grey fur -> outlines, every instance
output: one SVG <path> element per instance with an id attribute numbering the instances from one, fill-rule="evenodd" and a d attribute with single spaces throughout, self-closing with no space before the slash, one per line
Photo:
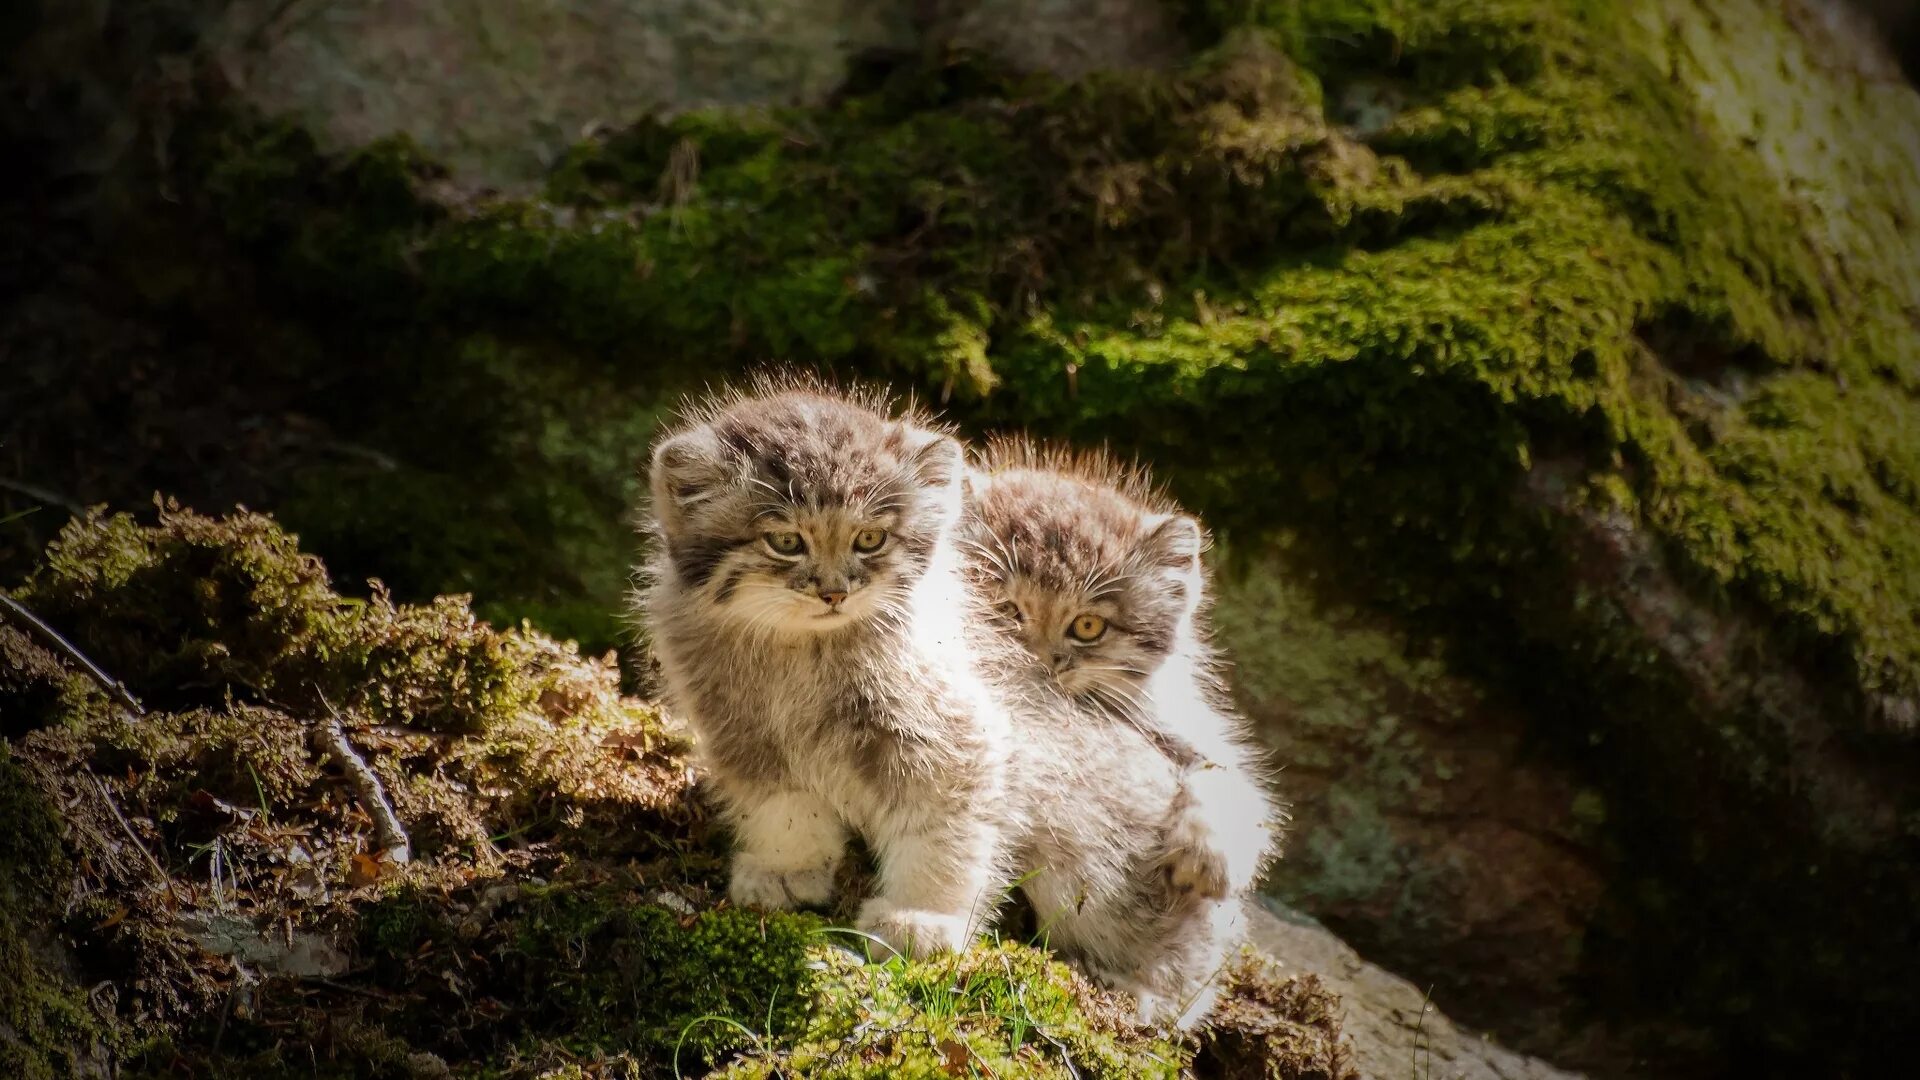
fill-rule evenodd
<path id="1" fill-rule="evenodd" d="M 964 534 L 979 590 L 996 602 L 1003 632 L 1026 647 L 1079 703 L 1107 717 L 1107 731 L 1140 732 L 1184 768 L 1156 871 L 1134 876 L 1142 891 L 1130 912 L 1124 906 L 1111 916 L 1131 956 L 1160 956 L 1114 974 L 1117 982 L 1133 985 L 1148 1009 L 1169 994 L 1210 996 L 1211 977 L 1238 944 L 1235 910 L 1275 850 L 1281 816 L 1266 790 L 1264 760 L 1228 700 L 1219 662 L 1205 634 L 1207 581 L 1200 557 L 1207 540 L 1199 525 L 1150 484 L 1143 470 L 1124 468 L 1103 455 L 1049 451 L 1020 440 L 991 445 L 972 475 L 969 526 Z M 1099 616 L 1106 628 L 1094 641 L 1076 640 L 1068 628 L 1087 615 Z M 1151 891 L 1156 879 L 1172 884 L 1170 896 Z"/>
<path id="2" fill-rule="evenodd" d="M 894 416 L 880 399 L 791 384 L 764 384 L 696 406 L 654 449 L 650 477 L 652 550 L 640 599 L 672 707 L 686 716 L 738 843 L 729 891 L 737 902 L 772 907 L 825 902 L 849 832 L 859 832 L 879 856 L 879 889 L 860 909 L 860 928 L 915 954 L 964 946 L 1018 877 L 1056 945 L 1097 973 L 1137 992 L 1155 1017 L 1198 1016 L 1183 998 L 1203 981 L 1217 933 L 1196 934 L 1227 908 L 1167 880 L 1167 845 L 1190 804 L 1189 777 L 1144 732 L 1117 728 L 1104 706 L 1066 696 L 1053 676 L 1001 632 L 957 539 L 966 522 L 966 469 L 958 442 L 919 416 Z M 853 550 L 852 539 L 884 527 L 887 543 L 868 555 Z M 779 551 L 789 531 L 803 534 L 804 554 Z"/>

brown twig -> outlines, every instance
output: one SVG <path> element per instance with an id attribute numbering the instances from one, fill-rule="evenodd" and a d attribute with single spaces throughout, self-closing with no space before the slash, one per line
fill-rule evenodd
<path id="1" fill-rule="evenodd" d="M 338 714 L 322 695 L 322 704 L 327 707 L 328 717 L 314 728 L 312 739 L 317 752 L 335 759 L 346 774 L 350 786 L 373 822 L 376 841 L 392 861 L 402 864 L 410 861 L 411 847 L 409 837 L 387 798 L 378 776 L 354 749 Z"/>
<path id="2" fill-rule="evenodd" d="M 0 489 L 8 490 L 45 505 L 57 507 L 66 511 L 74 517 L 86 517 L 87 510 L 77 502 L 56 492 L 21 481 L 5 477 L 0 477 Z"/>
<path id="3" fill-rule="evenodd" d="M 128 839 L 165 886 L 169 894 L 177 897 L 170 874 L 145 845 L 122 812 L 104 783 L 88 766 L 83 766 L 83 770 Z"/>
<path id="4" fill-rule="evenodd" d="M 144 716 L 144 710 L 123 683 L 111 676 L 62 635 L 11 596 L 0 593 L 0 604 L 46 645 L 61 653 L 80 667 L 97 684 L 135 717 Z"/>

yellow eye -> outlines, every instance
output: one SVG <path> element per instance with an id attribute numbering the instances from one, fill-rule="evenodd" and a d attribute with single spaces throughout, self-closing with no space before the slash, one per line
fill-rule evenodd
<path id="1" fill-rule="evenodd" d="M 872 553 L 880 549 L 884 544 L 888 535 L 887 530 L 876 528 L 871 528 L 859 532 L 854 539 L 853 546 L 856 551 L 862 553 Z"/>
<path id="2" fill-rule="evenodd" d="M 805 543 L 799 532 L 789 531 L 774 531 L 764 534 L 763 538 L 768 547 L 776 554 L 786 556 L 798 555 L 805 550 Z"/>
<path id="3" fill-rule="evenodd" d="M 1103 617 L 1093 614 L 1083 614 L 1076 617 L 1070 625 L 1068 632 L 1070 637 L 1079 642 L 1088 644 L 1098 641 L 1107 631 L 1107 622 Z"/>

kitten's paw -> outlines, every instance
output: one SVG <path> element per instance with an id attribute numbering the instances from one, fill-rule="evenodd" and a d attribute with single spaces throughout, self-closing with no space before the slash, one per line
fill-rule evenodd
<path id="1" fill-rule="evenodd" d="M 800 906 L 818 906 L 826 904 L 832 897 L 834 882 L 834 868 L 829 865 L 774 870 L 758 857 L 741 853 L 734 858 L 728 891 L 729 899 L 737 906 L 776 910 L 785 910 Z"/>
<path id="2" fill-rule="evenodd" d="M 1210 1015 L 1218 996 L 1217 987 L 1210 985 L 1192 989 L 1183 997 L 1147 990 L 1132 990 L 1136 1002 L 1135 1021 L 1139 1026 L 1167 1029 L 1183 1032 L 1190 1031 L 1200 1024 Z"/>
<path id="3" fill-rule="evenodd" d="M 1167 997 L 1148 991 L 1134 991 L 1136 1006 L 1134 1017 L 1135 1024 L 1144 1027 L 1172 1026 L 1173 1022 L 1179 1018 L 1178 1003 Z"/>
<path id="4" fill-rule="evenodd" d="M 1175 888 L 1211 900 L 1224 898 L 1233 890 L 1234 884 L 1228 854 L 1223 850 L 1213 832 L 1205 823 L 1193 817 L 1184 817 L 1175 823 L 1168 840 L 1167 868 L 1170 881 Z"/>
<path id="5" fill-rule="evenodd" d="M 967 919 L 962 916 L 923 910 L 897 907 L 882 898 L 868 900 L 862 907 L 857 922 L 858 928 L 879 938 L 900 953 L 916 958 L 923 958 L 936 953 L 961 951 L 968 943 Z"/>

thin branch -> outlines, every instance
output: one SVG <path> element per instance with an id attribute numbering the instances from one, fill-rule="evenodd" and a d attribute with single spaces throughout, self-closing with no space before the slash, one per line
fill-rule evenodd
<path id="1" fill-rule="evenodd" d="M 53 491 L 25 482 L 0 476 L 0 489 L 8 490 L 42 504 L 57 507 L 66 511 L 74 517 L 85 517 L 87 512 L 78 502 Z"/>
<path id="2" fill-rule="evenodd" d="M 123 683 L 110 675 L 58 632 L 10 596 L 0 593 L 0 604 L 46 645 L 61 653 L 76 664 L 105 691 L 135 717 L 144 716 L 144 710 Z"/>
<path id="3" fill-rule="evenodd" d="M 354 749 L 338 714 L 323 698 L 329 717 L 315 726 L 312 739 L 317 752 L 335 759 L 346 774 L 350 786 L 373 822 L 376 841 L 392 861 L 402 864 L 410 861 L 411 847 L 409 837 L 387 798 L 378 776 Z"/>
<path id="4" fill-rule="evenodd" d="M 175 895 L 171 876 L 141 840 L 133 829 L 102 780 L 87 766 L 83 766 L 83 770 L 128 839 L 165 886 L 170 895 Z"/>

